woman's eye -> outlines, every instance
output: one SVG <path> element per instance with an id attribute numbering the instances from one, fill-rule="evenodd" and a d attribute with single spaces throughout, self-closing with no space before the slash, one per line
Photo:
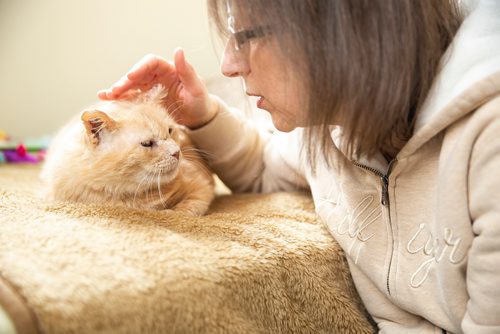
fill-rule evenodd
<path id="1" fill-rule="evenodd" d="M 245 45 L 245 44 L 253 39 L 263 37 L 271 33 L 271 32 L 268 26 L 263 26 L 259 27 L 256 27 L 252 29 L 245 29 L 235 32 L 232 34 L 236 42 L 236 46 L 238 50 Z"/>
<path id="2" fill-rule="evenodd" d="M 148 140 L 148 141 L 141 142 L 141 145 L 144 147 L 152 147 L 154 143 L 152 140 Z"/>

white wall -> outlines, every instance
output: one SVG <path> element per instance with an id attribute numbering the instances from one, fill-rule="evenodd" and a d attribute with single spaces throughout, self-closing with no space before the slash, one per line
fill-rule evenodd
<path id="1" fill-rule="evenodd" d="M 110 86 L 146 53 L 154 53 L 170 58 L 175 47 L 182 46 L 188 58 L 203 78 L 210 79 L 219 76 L 218 53 L 213 37 L 209 34 L 205 0 L 0 0 L 0 129 L 16 137 L 35 136 L 52 133 L 72 116 L 85 107 L 97 101 L 96 90 Z"/>

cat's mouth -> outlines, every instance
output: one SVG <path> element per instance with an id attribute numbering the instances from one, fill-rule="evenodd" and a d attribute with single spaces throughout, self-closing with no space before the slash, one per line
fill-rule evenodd
<path id="1" fill-rule="evenodd" d="M 172 157 L 168 157 L 168 158 L 160 160 L 154 164 L 154 168 L 158 174 L 167 176 L 167 175 L 171 176 L 172 173 L 176 173 L 179 167 L 179 159 Z"/>

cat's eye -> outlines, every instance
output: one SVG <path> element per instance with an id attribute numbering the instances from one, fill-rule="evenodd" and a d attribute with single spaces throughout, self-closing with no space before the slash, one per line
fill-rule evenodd
<path id="1" fill-rule="evenodd" d="M 169 127 L 168 132 L 170 136 L 173 132 L 174 130 L 174 128 L 173 127 Z"/>
<path id="2" fill-rule="evenodd" d="M 152 147 L 154 145 L 154 141 L 150 140 L 146 141 L 141 142 L 141 145 L 144 147 Z"/>

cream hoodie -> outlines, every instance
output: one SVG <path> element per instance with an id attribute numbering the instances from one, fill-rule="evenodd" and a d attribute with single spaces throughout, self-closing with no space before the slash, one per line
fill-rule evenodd
<path id="1" fill-rule="evenodd" d="M 224 182 L 235 191 L 268 191 L 310 189 L 318 215 L 345 251 L 358 292 L 382 333 L 500 333 L 500 0 L 485 0 L 473 5 L 443 62 L 443 66 L 425 105 L 419 113 L 414 135 L 389 166 L 384 159 L 349 161 L 340 151 L 336 151 L 334 163 L 330 168 L 320 163 L 314 175 L 300 152 L 301 128 L 289 133 L 276 132 L 270 136 L 264 135 L 221 103 L 219 113 L 211 123 L 191 133 L 196 145 L 212 154 L 211 165 Z M 341 138 L 339 129 L 332 129 L 332 139 L 337 145 Z"/>

